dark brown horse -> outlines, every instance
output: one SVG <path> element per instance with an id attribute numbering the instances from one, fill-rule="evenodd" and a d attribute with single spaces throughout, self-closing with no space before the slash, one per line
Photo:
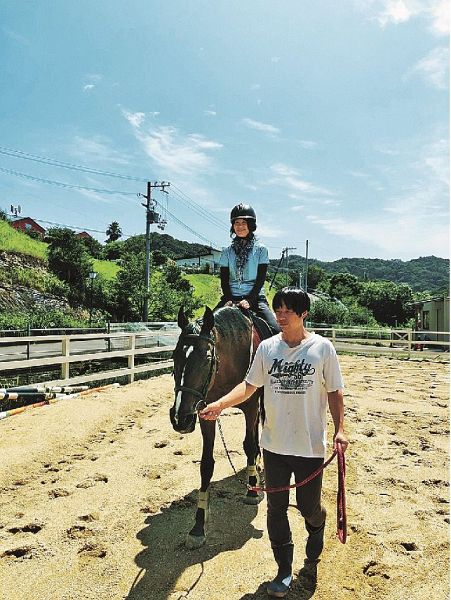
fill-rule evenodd
<path id="1" fill-rule="evenodd" d="M 251 321 L 237 307 L 224 307 L 213 313 L 210 308 L 206 307 L 203 319 L 190 323 L 181 307 L 178 317 L 178 324 L 182 331 L 173 354 L 175 387 L 175 402 L 170 411 L 170 419 L 175 430 L 181 433 L 192 433 L 195 428 L 198 411 L 225 394 L 244 379 L 253 356 L 253 330 Z M 186 545 L 191 548 L 198 548 L 205 542 L 209 508 L 209 486 L 214 470 L 213 452 L 215 436 L 215 422 L 201 419 L 200 424 L 203 440 L 203 448 L 200 467 L 201 483 L 194 526 L 187 536 Z M 255 462 L 259 455 L 258 436 L 259 390 L 239 407 L 245 415 L 246 431 L 243 447 L 247 458 L 247 477 L 249 485 L 256 485 L 259 477 Z M 244 501 L 249 504 L 257 504 L 263 497 L 248 490 Z"/>

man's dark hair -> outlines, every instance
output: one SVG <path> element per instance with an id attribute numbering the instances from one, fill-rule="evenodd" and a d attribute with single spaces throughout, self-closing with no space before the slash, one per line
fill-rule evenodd
<path id="1" fill-rule="evenodd" d="M 310 311 L 310 299 L 307 293 L 303 289 L 292 286 L 294 287 L 286 287 L 276 293 L 272 302 L 272 307 L 274 311 L 282 307 L 282 302 L 289 310 L 293 310 L 299 317 L 306 311 Z"/>

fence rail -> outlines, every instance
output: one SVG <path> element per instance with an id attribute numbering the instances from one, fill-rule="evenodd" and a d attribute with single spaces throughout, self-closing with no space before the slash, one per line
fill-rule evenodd
<path id="1" fill-rule="evenodd" d="M 154 323 L 144 325 L 145 331 L 104 333 L 97 333 L 61 335 L 29 335 L 22 337 L 0 337 L 0 380 L 21 373 L 33 374 L 43 367 L 52 367 L 60 370 L 60 378 L 43 382 L 48 385 L 58 385 L 75 384 L 107 380 L 125 376 L 132 383 L 136 374 L 155 371 L 171 367 L 172 361 L 167 354 L 174 349 L 179 333 L 176 323 Z M 411 358 L 412 353 L 421 352 L 423 357 L 438 357 L 440 352 L 449 352 L 449 332 L 439 332 L 400 330 L 382 330 L 344 329 L 328 327 L 319 327 L 314 330 L 332 341 L 338 352 L 349 352 L 361 354 L 387 354 Z M 73 368 L 75 364 L 86 364 L 93 361 L 99 362 L 104 369 L 97 373 L 75 374 Z M 112 367 L 111 362 L 118 359 L 126 359 L 127 365 L 119 369 L 116 365 Z M 134 364 L 137 357 L 147 357 L 148 361 L 143 364 Z"/>

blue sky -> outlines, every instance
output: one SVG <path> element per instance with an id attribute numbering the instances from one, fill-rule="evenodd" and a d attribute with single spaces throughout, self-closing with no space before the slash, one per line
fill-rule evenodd
<path id="1" fill-rule="evenodd" d="M 250 203 L 257 210 L 259 238 L 269 247 L 271 258 L 278 258 L 286 245 L 302 256 L 308 238 L 310 257 L 331 261 L 343 257 L 413 258 L 427 255 L 448 256 L 449 20 L 447 0 L 356 0 L 309 2 L 305 0 L 215 0 L 127 0 L 60 0 L 13 1 L 0 4 L 0 128 L 0 207 L 21 206 L 23 215 L 85 229 L 104 231 L 116 219 L 127 236 L 144 232 L 145 214 L 136 193 L 146 191 L 145 180 L 171 181 L 170 195 L 154 193 L 167 224 L 164 232 L 176 238 L 222 246 L 228 244 L 228 216 L 233 204 Z M 132 177 L 127 179 L 56 166 L 54 161 Z"/>

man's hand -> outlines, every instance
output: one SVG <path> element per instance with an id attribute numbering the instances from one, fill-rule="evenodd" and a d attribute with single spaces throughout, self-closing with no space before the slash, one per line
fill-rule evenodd
<path id="1" fill-rule="evenodd" d="M 212 403 L 199 412 L 200 417 L 206 420 L 216 420 L 219 416 L 222 410 L 221 403 L 219 399 L 218 401 Z"/>
<path id="2" fill-rule="evenodd" d="M 340 444 L 342 451 L 345 452 L 349 444 L 349 442 L 347 438 L 343 432 L 337 432 L 334 436 L 333 440 L 334 444 L 334 448 L 336 451 L 338 444 Z"/>

